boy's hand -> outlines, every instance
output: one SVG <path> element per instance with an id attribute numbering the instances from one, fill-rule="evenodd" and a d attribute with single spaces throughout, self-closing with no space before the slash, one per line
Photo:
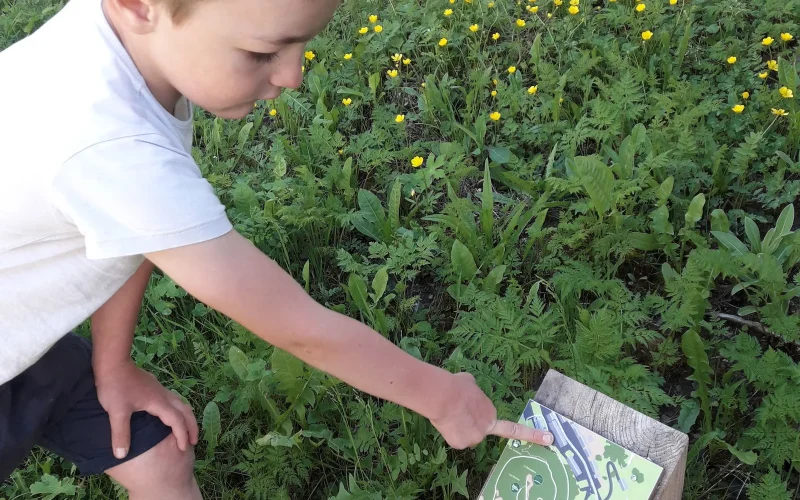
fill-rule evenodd
<path id="1" fill-rule="evenodd" d="M 453 375 L 453 384 L 448 392 L 447 402 L 443 406 L 444 411 L 442 417 L 430 420 L 450 446 L 457 449 L 462 449 L 478 445 L 486 436 L 491 435 L 543 445 L 550 445 L 553 441 L 553 434 L 508 421 L 496 419 L 496 409 L 489 399 L 476 384 L 473 376 L 467 372 Z"/>
<path id="2" fill-rule="evenodd" d="M 197 444 L 199 431 L 197 423 L 191 407 L 187 405 L 175 394 L 163 387 L 153 375 L 139 368 L 131 361 L 126 361 L 111 369 L 95 374 L 95 380 L 99 402 L 109 414 L 111 427 L 113 453 L 118 458 L 125 458 L 130 448 L 130 419 L 133 412 L 144 411 L 159 418 L 165 425 L 171 427 L 180 450 L 185 451 L 192 445 Z"/>

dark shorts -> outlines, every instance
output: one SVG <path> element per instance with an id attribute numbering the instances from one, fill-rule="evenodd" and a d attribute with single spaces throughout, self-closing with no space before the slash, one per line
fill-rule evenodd
<path id="1" fill-rule="evenodd" d="M 0 482 L 4 481 L 25 459 L 34 446 L 38 445 L 74 463 L 82 475 L 97 474 L 142 454 L 157 445 L 171 433 L 171 429 L 155 417 L 143 412 L 134 413 L 131 419 L 131 449 L 126 458 L 121 460 L 115 458 L 112 452 L 110 422 L 107 414 L 98 402 L 91 363 L 91 343 L 74 334 L 67 334 L 34 365 L 8 383 L 0 386 Z"/>

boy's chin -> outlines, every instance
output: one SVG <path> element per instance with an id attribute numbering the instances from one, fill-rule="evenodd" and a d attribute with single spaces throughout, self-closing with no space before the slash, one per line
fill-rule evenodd
<path id="1" fill-rule="evenodd" d="M 206 108 L 206 110 L 218 117 L 225 119 L 241 119 L 245 117 L 253 111 L 255 103 L 251 102 L 251 103 L 244 104 L 237 106 L 220 109 L 210 109 Z"/>

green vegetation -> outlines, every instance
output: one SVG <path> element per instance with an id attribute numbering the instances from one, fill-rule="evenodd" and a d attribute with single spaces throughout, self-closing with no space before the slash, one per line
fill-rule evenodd
<path id="1" fill-rule="evenodd" d="M 800 458 L 800 350 L 800 234 L 793 207 L 800 193 L 800 109 L 791 94 L 797 94 L 796 41 L 780 34 L 799 34 L 800 0 L 643 1 L 640 13 L 632 0 L 581 0 L 575 15 L 547 0 L 534 3 L 478 0 L 392 1 L 347 0 L 324 33 L 310 43 L 304 86 L 260 106 L 245 120 L 227 122 L 197 111 L 195 158 L 226 204 L 236 227 L 288 271 L 322 304 L 365 321 L 411 354 L 455 371 L 470 370 L 506 418 L 515 420 L 550 366 L 691 435 L 684 499 L 796 499 Z M 384 404 L 307 367 L 195 301 L 166 277 L 153 277 L 133 350 L 137 362 L 191 402 L 203 426 L 196 473 L 208 499 L 452 499 L 475 495 L 501 452 L 501 441 L 490 440 L 471 450 L 450 451 L 427 421 L 392 404 Z M 72 465 L 38 450 L 0 490 L 0 497 L 20 499 L 60 492 L 63 498 L 112 498 L 122 494 L 107 478 L 76 478 Z M 51 0 L 0 0 L 0 48 L 20 38 L 57 10 Z"/>

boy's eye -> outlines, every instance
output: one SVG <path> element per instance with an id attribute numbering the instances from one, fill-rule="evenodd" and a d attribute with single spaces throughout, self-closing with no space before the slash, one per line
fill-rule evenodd
<path id="1" fill-rule="evenodd" d="M 253 61 L 261 63 L 267 63 L 273 60 L 278 57 L 278 53 L 264 53 L 248 51 L 247 54 Z"/>

